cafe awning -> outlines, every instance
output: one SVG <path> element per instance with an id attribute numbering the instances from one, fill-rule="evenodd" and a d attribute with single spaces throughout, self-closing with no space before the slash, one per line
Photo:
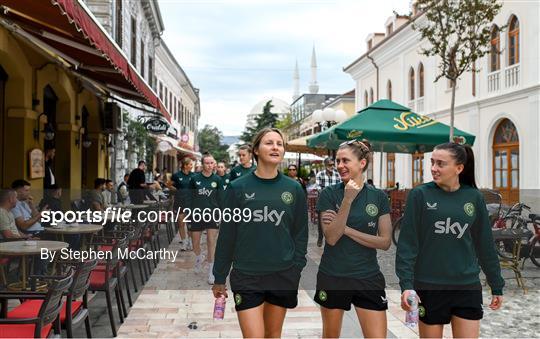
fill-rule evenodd
<path id="1" fill-rule="evenodd" d="M 65 66 L 97 83 L 106 90 L 128 99 L 134 100 L 151 106 L 159 112 L 170 122 L 171 117 L 165 107 L 152 89 L 129 61 L 127 57 L 96 20 L 84 3 L 80 0 L 0 0 L 0 17 L 2 24 L 15 33 L 25 38 L 55 56 L 60 58 Z"/>
<path id="2" fill-rule="evenodd" d="M 375 151 L 402 153 L 429 152 L 438 144 L 448 142 L 450 127 L 430 117 L 414 113 L 408 108 L 392 101 L 386 100 L 380 100 L 364 109 L 340 124 L 334 125 L 329 129 L 311 137 L 308 141 L 309 147 L 320 147 L 328 149 L 337 149 L 342 142 L 355 139 L 368 139 Z M 454 140 L 460 143 L 473 145 L 475 136 L 454 127 Z"/>
<path id="3" fill-rule="evenodd" d="M 326 155 L 327 152 L 323 149 L 310 147 L 307 145 L 307 141 L 310 136 L 304 136 L 296 139 L 290 140 L 286 142 L 286 152 L 308 153 L 317 155 L 322 156 Z"/>
<path id="4" fill-rule="evenodd" d="M 188 149 L 189 145 L 181 145 L 184 144 L 176 139 L 172 138 L 165 135 L 160 135 L 157 137 L 158 147 L 158 151 L 162 151 L 164 153 L 169 153 L 173 150 L 181 154 L 198 158 L 202 158 L 202 154 L 200 152 L 196 152 L 191 149 Z M 161 150 L 159 146 L 160 143 L 166 143 L 170 146 L 168 148 L 164 147 Z"/>

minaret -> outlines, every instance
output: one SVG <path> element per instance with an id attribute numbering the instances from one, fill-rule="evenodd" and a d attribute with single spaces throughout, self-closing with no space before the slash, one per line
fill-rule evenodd
<path id="1" fill-rule="evenodd" d="M 319 89 L 319 87 L 317 81 L 317 65 L 316 60 L 315 47 L 313 46 L 311 61 L 311 81 L 309 86 L 309 90 L 310 94 L 317 94 Z"/>
<path id="2" fill-rule="evenodd" d="M 298 99 L 300 95 L 299 94 L 299 78 L 300 80 L 299 74 L 298 63 L 296 59 L 296 61 L 295 68 L 293 78 L 293 84 L 294 90 L 292 98 L 293 100 L 294 101 Z"/>

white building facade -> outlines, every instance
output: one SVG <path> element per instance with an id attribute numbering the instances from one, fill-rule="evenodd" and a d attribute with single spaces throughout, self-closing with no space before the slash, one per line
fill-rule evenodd
<path id="1" fill-rule="evenodd" d="M 159 7 L 157 0 L 139 1 L 105 0 L 85 0 L 86 4 L 107 32 L 122 50 L 126 57 L 151 88 L 156 91 L 154 78 L 155 68 L 155 50 L 160 41 L 160 36 L 164 29 Z M 116 183 L 121 182 L 124 174 L 129 172 L 136 167 L 138 162 L 146 152 L 143 145 L 138 145 L 128 142 L 126 135 L 118 134 L 113 137 L 114 150 L 111 157 L 111 179 Z M 128 105 L 117 102 L 121 108 L 122 115 L 128 114 L 130 118 L 135 120 L 149 108 L 134 101 L 127 101 Z"/>
<path id="2" fill-rule="evenodd" d="M 506 202 L 526 201 L 540 207 L 539 191 L 540 183 L 540 75 L 539 2 L 514 2 L 506 1 L 492 25 L 492 47 L 502 53 L 492 53 L 476 63 L 477 74 L 465 73 L 458 81 L 456 89 L 455 126 L 476 136 L 474 147 L 476 158 L 476 178 L 479 187 L 498 189 Z M 390 99 L 449 125 L 450 115 L 451 89 L 447 80 L 443 78 L 434 84 L 438 69 L 438 58 L 422 56 L 419 52 L 426 42 L 420 42 L 420 35 L 404 17 L 394 16 L 386 21 L 385 33 L 371 34 L 367 40 L 367 52 L 344 69 L 356 83 L 356 111 L 360 110 L 378 99 Z M 374 183 L 383 187 L 392 186 L 397 182 L 403 187 L 410 187 L 432 180 L 430 169 L 430 153 L 413 155 L 405 154 L 384 154 L 381 172 L 379 153 L 374 156 Z M 416 18 L 420 26 L 425 17 L 420 14 Z M 501 33 L 497 28 L 508 25 Z"/>
<path id="3" fill-rule="evenodd" d="M 167 135 L 172 138 L 171 142 L 178 147 L 176 150 L 185 150 L 185 152 L 180 151 L 181 155 L 193 155 L 193 151 L 197 142 L 198 121 L 200 117 L 200 111 L 199 90 L 193 86 L 190 80 L 176 59 L 162 39 L 156 49 L 155 75 L 156 85 L 156 92 L 168 111 L 171 113 L 171 120 L 172 132 Z M 163 164 L 163 159 L 158 154 L 158 167 L 166 167 L 169 172 L 173 172 L 177 170 L 177 162 L 169 160 L 169 164 Z"/>

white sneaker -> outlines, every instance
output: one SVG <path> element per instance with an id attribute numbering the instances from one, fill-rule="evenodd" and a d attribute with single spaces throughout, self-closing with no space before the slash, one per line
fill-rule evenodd
<path id="1" fill-rule="evenodd" d="M 209 285 L 213 285 L 215 280 L 215 278 L 213 274 L 213 264 L 212 262 L 209 266 L 208 279 L 208 283 Z"/>
<path id="2" fill-rule="evenodd" d="M 203 265 L 204 261 L 204 257 L 201 255 L 200 255 L 196 257 L 195 266 L 194 264 L 194 269 L 196 273 L 200 273 L 202 270 Z"/>

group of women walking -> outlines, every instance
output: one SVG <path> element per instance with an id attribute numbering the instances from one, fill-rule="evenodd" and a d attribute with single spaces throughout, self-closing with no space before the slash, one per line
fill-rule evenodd
<path id="1" fill-rule="evenodd" d="M 193 250 L 196 257 L 194 270 L 198 273 L 202 272 L 205 265 L 208 264 L 208 284 L 214 284 L 213 268 L 215 245 L 221 219 L 214 216 L 220 216 L 225 197 L 224 192 L 230 182 L 254 170 L 255 166 L 252 162 L 251 148 L 245 144 L 239 148 L 240 164 L 227 174 L 224 162 L 217 163 L 211 154 L 205 153 L 202 157 L 201 162 L 202 166 L 199 172 L 192 172 L 193 166 L 193 160 L 187 157 L 182 160 L 180 170 L 171 177 L 172 184 L 170 188 L 175 192 L 173 210 L 179 212 L 178 224 L 180 239 L 180 251 L 186 251 Z M 203 233 L 206 233 L 207 252 L 206 257 L 201 252 L 201 240 Z"/>
<path id="2" fill-rule="evenodd" d="M 485 203 L 474 181 L 474 158 L 471 147 L 449 143 L 436 146 L 430 158 L 433 181 L 412 189 L 408 197 L 395 260 L 396 271 L 402 292 L 401 307 L 406 311 L 410 309 L 408 298 L 412 290 L 416 291 L 420 313 L 419 331 L 420 337 L 442 337 L 444 324 L 451 323 L 454 336 L 479 337 L 479 320 L 483 317 L 482 289 L 479 278 L 480 266 L 485 273 L 492 297 L 489 307 L 494 310 L 501 306 L 504 282 L 495 250 Z M 247 163 L 231 172 L 231 179 L 222 192 L 222 209 L 249 211 L 250 217 L 220 222 L 213 265 L 214 297 L 229 296 L 225 282 L 228 277 L 243 337 L 280 337 L 287 310 L 296 307 L 301 271 L 305 267 L 308 238 L 308 217 L 305 193 L 299 183 L 278 171 L 286 150 L 282 132 L 273 128 L 265 128 L 254 137 L 252 152 L 257 163 L 256 167 Z M 344 313 L 354 305 L 364 337 L 386 337 L 388 300 L 385 291 L 385 279 L 377 261 L 377 250 L 388 250 L 391 244 L 391 228 L 389 200 L 384 192 L 364 183 L 364 173 L 372 159 L 371 145 L 366 141 L 351 141 L 341 144 L 336 155 L 336 164 L 342 182 L 322 189 L 317 205 L 326 241 L 318 271 L 314 301 L 320 305 L 324 337 L 339 337 Z M 207 158 L 203 158 L 203 171 L 195 182 L 203 183 L 211 174 L 204 172 Z M 209 234 L 217 231 L 217 226 L 209 228 Z"/>

